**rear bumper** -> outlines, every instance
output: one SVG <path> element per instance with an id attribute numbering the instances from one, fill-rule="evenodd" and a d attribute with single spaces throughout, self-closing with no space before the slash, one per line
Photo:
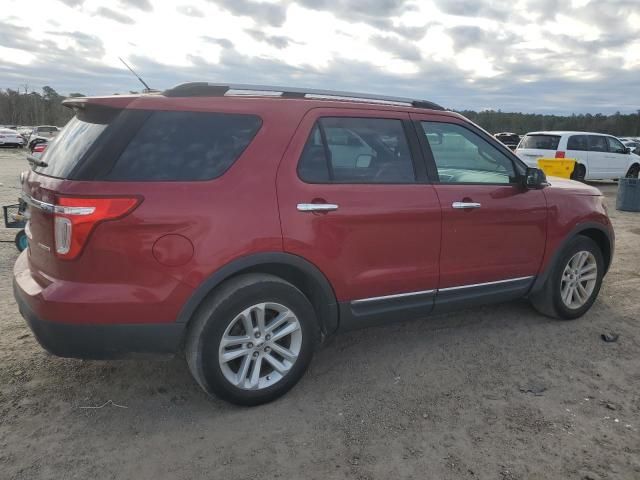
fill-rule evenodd
<path id="1" fill-rule="evenodd" d="M 107 359 L 122 358 L 147 354 L 173 354 L 181 349 L 186 324 L 180 323 L 156 323 L 134 324 L 130 323 L 98 324 L 92 323 L 90 310 L 83 308 L 88 321 L 69 323 L 44 319 L 47 314 L 47 301 L 43 299 L 42 291 L 24 267 L 24 252 L 14 268 L 13 290 L 20 312 L 43 348 L 57 356 L 72 358 L 95 359 Z"/>
<path id="2" fill-rule="evenodd" d="M 170 354 L 175 353 L 180 349 L 184 331 L 184 325 L 180 324 L 124 325 L 87 325 L 65 324 L 47 321 L 37 317 L 24 300 L 21 295 L 19 288 L 14 281 L 14 293 L 22 315 L 33 332 L 40 345 L 49 352 L 59 357 L 90 359 L 115 359 L 147 354 Z"/>

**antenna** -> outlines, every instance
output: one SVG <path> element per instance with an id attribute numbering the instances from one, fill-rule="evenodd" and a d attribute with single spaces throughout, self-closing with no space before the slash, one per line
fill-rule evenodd
<path id="1" fill-rule="evenodd" d="M 143 84 L 145 88 L 143 91 L 144 93 L 148 93 L 152 92 L 157 90 L 155 90 L 151 89 L 148 85 L 121 57 L 118 57 L 119 59 L 132 74 Z"/>

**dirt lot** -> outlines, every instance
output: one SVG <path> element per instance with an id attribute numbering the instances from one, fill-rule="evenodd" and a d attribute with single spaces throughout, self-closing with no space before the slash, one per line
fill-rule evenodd
<path id="1" fill-rule="evenodd" d="M 524 301 L 336 336 L 319 352 L 305 378 L 285 398 L 266 406 L 250 409 L 237 408 L 205 396 L 191 378 L 183 359 L 106 362 L 69 360 L 52 357 L 39 347 L 17 311 L 11 292 L 11 268 L 18 254 L 11 242 L 14 232 L 0 229 L 0 318 L 0 477 L 10 479 L 208 478 L 375 479 L 640 479 L 640 332 L 638 304 L 640 297 L 640 214 L 620 213 L 614 209 L 616 184 L 600 184 L 608 199 L 617 234 L 616 257 L 597 303 L 587 316 L 577 321 L 559 322 L 537 315 Z M 0 197 L 4 205 L 16 199 L 16 175 L 27 166 L 22 152 L 1 150 L 0 155 Z M 608 330 L 621 334 L 617 343 L 604 343 L 599 336 Z M 109 400 L 125 407 L 82 408 L 101 405 Z"/>

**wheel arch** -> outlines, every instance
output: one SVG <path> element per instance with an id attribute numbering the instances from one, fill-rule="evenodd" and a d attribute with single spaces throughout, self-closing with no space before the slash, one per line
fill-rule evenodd
<path id="1" fill-rule="evenodd" d="M 183 306 L 176 321 L 177 323 L 186 324 L 191 320 L 198 308 L 209 294 L 226 281 L 238 275 L 250 273 L 264 273 L 274 275 L 292 284 L 303 292 L 312 304 L 318 317 L 319 325 L 323 335 L 330 334 L 336 330 L 339 322 L 336 296 L 327 278 L 314 264 L 299 256 L 281 252 L 260 253 L 237 259 L 225 265 L 203 281 Z"/>
<path id="2" fill-rule="evenodd" d="M 605 263 L 605 274 L 607 273 L 613 257 L 614 249 L 614 241 L 613 234 L 603 224 L 592 222 L 577 225 L 565 238 L 559 245 L 554 253 L 545 270 L 540 272 L 535 281 L 531 289 L 530 294 L 541 290 L 552 271 L 556 263 L 559 256 L 569 242 L 574 238 L 579 235 L 585 236 L 593 240 L 601 248 Z"/>
<path id="3" fill-rule="evenodd" d="M 639 169 L 640 169 L 640 162 L 638 161 L 633 161 L 629 166 L 625 175 L 627 176 L 635 166 L 636 167 Z"/>

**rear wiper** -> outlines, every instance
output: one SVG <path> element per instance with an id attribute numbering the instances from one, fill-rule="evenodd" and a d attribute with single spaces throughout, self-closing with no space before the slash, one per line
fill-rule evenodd
<path id="1" fill-rule="evenodd" d="M 48 163 L 30 155 L 27 156 L 27 161 L 34 167 L 47 167 Z"/>

